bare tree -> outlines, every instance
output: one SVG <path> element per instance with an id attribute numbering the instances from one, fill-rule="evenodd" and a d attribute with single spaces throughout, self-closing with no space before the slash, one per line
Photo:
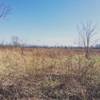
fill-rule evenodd
<path id="1" fill-rule="evenodd" d="M 5 3 L 0 3 L 0 19 L 6 17 L 6 14 L 7 16 L 10 11 L 12 9 L 7 5 L 3 4 Z"/>
<path id="2" fill-rule="evenodd" d="M 12 45 L 16 47 L 20 45 L 20 41 L 19 37 L 15 36 L 13 36 L 12 39 Z"/>
<path id="3" fill-rule="evenodd" d="M 80 28 L 79 26 L 78 28 L 79 32 L 78 30 L 80 38 L 80 39 L 82 43 L 82 45 L 84 48 L 85 53 L 85 57 L 88 59 L 90 55 L 90 48 L 93 42 L 93 39 L 96 37 L 94 37 L 96 34 L 96 25 L 95 25 L 90 22 L 85 23 L 87 24 L 81 24 Z M 94 41 L 95 41 L 95 40 L 94 39 Z"/>

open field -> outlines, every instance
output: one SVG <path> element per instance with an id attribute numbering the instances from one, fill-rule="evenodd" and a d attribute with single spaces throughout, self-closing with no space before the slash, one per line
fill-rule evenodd
<path id="1" fill-rule="evenodd" d="M 92 54 L 90 59 L 85 59 L 83 50 L 79 49 L 74 49 L 54 48 L 5 48 L 0 48 L 0 100 L 99 100 L 100 98 L 100 49 L 92 50 Z"/>

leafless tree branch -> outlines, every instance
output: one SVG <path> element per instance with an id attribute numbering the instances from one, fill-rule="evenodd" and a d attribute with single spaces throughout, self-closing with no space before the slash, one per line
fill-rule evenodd
<path id="1" fill-rule="evenodd" d="M 85 23 L 87 24 L 81 24 L 79 28 L 78 26 L 79 31 L 78 32 L 81 40 L 84 47 L 85 53 L 85 57 L 88 58 L 89 58 L 90 48 L 91 44 L 91 40 L 93 40 L 93 39 L 96 34 L 96 25 L 95 25 L 90 22 Z"/>

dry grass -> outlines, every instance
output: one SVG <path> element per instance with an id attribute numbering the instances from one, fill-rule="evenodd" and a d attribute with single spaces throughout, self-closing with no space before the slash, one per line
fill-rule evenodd
<path id="1" fill-rule="evenodd" d="M 1 49 L 0 50 L 0 100 L 51 100 L 91 100 L 94 98 L 99 98 L 100 100 L 100 70 L 99 65 L 100 67 L 99 58 L 95 56 L 88 60 L 84 58 L 83 54 L 79 51 L 72 50 L 68 49 L 66 53 L 66 49 L 58 49 L 50 48 L 52 49 L 38 48 L 31 49 L 15 48 L 10 49 L 9 48 Z"/>

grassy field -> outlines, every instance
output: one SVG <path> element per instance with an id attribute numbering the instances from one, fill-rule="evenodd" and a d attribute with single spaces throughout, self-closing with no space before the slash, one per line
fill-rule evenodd
<path id="1" fill-rule="evenodd" d="M 99 50 L 93 50 L 91 54 L 92 54 L 90 59 L 85 59 L 83 50 L 78 49 L 74 49 L 54 48 L 4 48 L 0 48 L 0 100 L 100 100 L 100 57 Z"/>

